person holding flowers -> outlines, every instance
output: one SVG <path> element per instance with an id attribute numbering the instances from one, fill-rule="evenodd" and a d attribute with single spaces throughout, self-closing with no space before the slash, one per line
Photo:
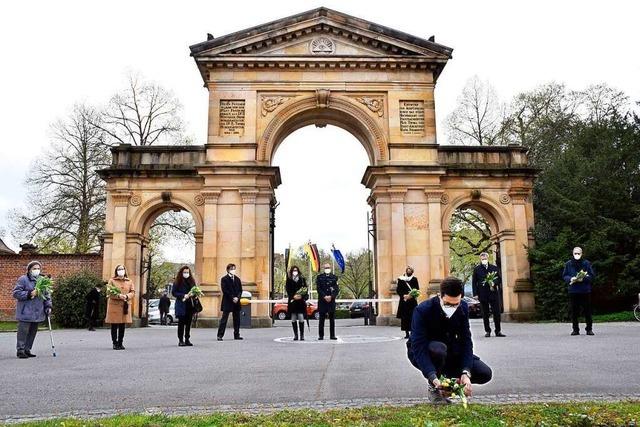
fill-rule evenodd
<path id="1" fill-rule="evenodd" d="M 132 324 L 132 310 L 130 304 L 135 295 L 135 290 L 133 282 L 127 276 L 125 265 L 117 265 L 115 269 L 115 274 L 109 281 L 107 285 L 107 309 L 105 322 L 111 324 L 111 336 L 114 350 L 124 350 L 123 341 L 126 324 Z"/>
<path id="2" fill-rule="evenodd" d="M 592 328 L 593 323 L 592 318 L 591 295 L 592 285 L 595 275 L 591 263 L 585 259 L 582 258 L 583 252 L 580 247 L 573 248 L 573 259 L 566 262 L 562 275 L 565 282 L 568 286 L 573 330 L 571 335 L 579 335 L 579 323 L 578 318 L 581 307 L 584 311 L 586 326 L 586 335 L 594 335 Z"/>
<path id="3" fill-rule="evenodd" d="M 16 310 L 16 320 L 18 321 L 17 338 L 17 357 L 21 359 L 36 357 L 31 351 L 36 336 L 39 323 L 43 321 L 50 315 L 52 306 L 51 299 L 51 283 L 50 279 L 41 275 L 41 264 L 37 261 L 31 261 L 27 266 L 26 274 L 19 278 L 13 290 L 13 298 L 17 299 Z"/>
<path id="4" fill-rule="evenodd" d="M 307 301 L 309 296 L 306 280 L 300 273 L 299 268 L 295 265 L 290 268 L 286 281 L 286 290 L 288 297 L 288 303 L 287 310 L 291 319 L 294 336 L 293 340 L 296 341 L 299 339 L 304 342 L 304 323 L 306 312 Z M 300 337 L 298 334 L 298 328 L 300 331 Z"/>
<path id="5" fill-rule="evenodd" d="M 506 337 L 501 331 L 501 306 L 500 301 L 502 293 L 502 286 L 500 272 L 497 266 L 489 263 L 489 254 L 483 251 L 480 255 L 480 264 L 475 267 L 472 276 L 472 290 L 474 297 L 479 300 L 484 324 L 485 333 L 485 337 L 491 337 L 491 330 L 489 318 L 490 309 L 493 315 L 496 337 Z"/>
<path id="6" fill-rule="evenodd" d="M 428 381 L 428 394 L 431 402 L 440 404 L 451 403 L 446 395 L 452 388 L 441 383 L 441 378 L 455 378 L 457 383 L 464 386 L 463 390 L 466 396 L 472 396 L 472 384 L 485 384 L 492 379 L 492 370 L 473 353 L 473 345 L 469 322 L 469 307 L 463 299 L 463 290 L 462 281 L 455 277 L 447 277 L 440 284 L 440 294 L 419 304 L 413 312 L 411 339 L 407 340 L 408 357 L 413 366 L 417 368 Z"/>
<path id="7" fill-rule="evenodd" d="M 417 298 L 420 294 L 419 289 L 419 284 L 417 279 L 414 275 L 414 269 L 410 266 L 406 266 L 405 275 L 398 277 L 396 291 L 400 298 L 398 306 L 396 318 L 401 319 L 401 330 L 405 332 L 405 339 L 409 338 L 411 327 L 411 323 L 413 312 L 417 304 Z"/>
<path id="8" fill-rule="evenodd" d="M 195 299 L 199 297 L 201 293 L 196 285 L 192 272 L 188 266 L 182 266 L 178 272 L 174 281 L 172 289 L 172 295 L 176 298 L 175 305 L 175 315 L 178 319 L 178 326 L 177 333 L 179 341 L 178 346 L 181 347 L 194 345 L 190 342 L 190 332 L 193 316 L 195 312 L 194 307 Z"/>

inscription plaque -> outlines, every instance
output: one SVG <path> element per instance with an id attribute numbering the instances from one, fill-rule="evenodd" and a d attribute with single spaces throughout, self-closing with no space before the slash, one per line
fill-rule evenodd
<path id="1" fill-rule="evenodd" d="M 403 135 L 413 135 L 420 136 L 424 135 L 425 130 L 424 109 L 424 101 L 416 100 L 418 101 L 400 101 L 400 128 Z"/>
<path id="2" fill-rule="evenodd" d="M 219 115 L 220 131 L 220 135 L 228 135 L 241 136 L 244 134 L 245 120 L 245 100 L 220 100 L 220 110 Z"/>

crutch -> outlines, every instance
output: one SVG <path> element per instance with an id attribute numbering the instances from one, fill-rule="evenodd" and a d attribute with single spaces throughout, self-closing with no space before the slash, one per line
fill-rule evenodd
<path id="1" fill-rule="evenodd" d="M 52 349 L 52 353 L 53 357 L 56 357 L 55 347 L 53 339 L 52 328 L 51 324 L 50 317 L 51 316 L 47 315 L 48 327 L 49 328 L 51 345 Z"/>

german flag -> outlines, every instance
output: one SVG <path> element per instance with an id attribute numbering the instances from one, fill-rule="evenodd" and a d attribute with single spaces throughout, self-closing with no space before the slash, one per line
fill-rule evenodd
<path id="1" fill-rule="evenodd" d="M 310 258 L 312 266 L 313 271 L 317 272 L 319 271 L 319 267 L 320 261 L 319 255 L 316 244 L 307 243 L 304 247 L 306 253 L 309 258 Z"/>

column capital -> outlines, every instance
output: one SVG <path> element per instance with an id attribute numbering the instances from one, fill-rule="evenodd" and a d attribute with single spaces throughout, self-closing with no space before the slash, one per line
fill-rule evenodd
<path id="1" fill-rule="evenodd" d="M 205 190 L 207 191 L 202 191 L 200 194 L 202 197 L 205 204 L 217 204 L 219 196 L 220 196 L 221 192 L 221 190 Z"/>
<path id="2" fill-rule="evenodd" d="M 389 195 L 391 202 L 392 203 L 403 203 L 407 192 L 407 188 L 393 188 L 387 190 L 387 194 Z"/>
<path id="3" fill-rule="evenodd" d="M 132 195 L 132 192 L 128 191 L 117 191 L 110 194 L 113 202 L 115 206 L 127 206 Z"/>
<path id="4" fill-rule="evenodd" d="M 242 199 L 243 204 L 254 204 L 256 203 L 256 199 L 259 193 L 259 190 L 255 189 L 240 189 L 239 192 Z"/>
<path id="5" fill-rule="evenodd" d="M 508 196 L 510 197 L 513 204 L 527 204 L 530 200 L 531 190 L 527 188 L 521 187 L 512 187 L 509 191 Z"/>
<path id="6" fill-rule="evenodd" d="M 427 202 L 430 203 L 440 203 L 443 201 L 443 197 L 445 196 L 444 190 L 437 189 L 431 188 L 425 188 L 424 192 L 427 198 Z M 447 203 L 448 201 L 448 196 L 446 199 Z"/>

